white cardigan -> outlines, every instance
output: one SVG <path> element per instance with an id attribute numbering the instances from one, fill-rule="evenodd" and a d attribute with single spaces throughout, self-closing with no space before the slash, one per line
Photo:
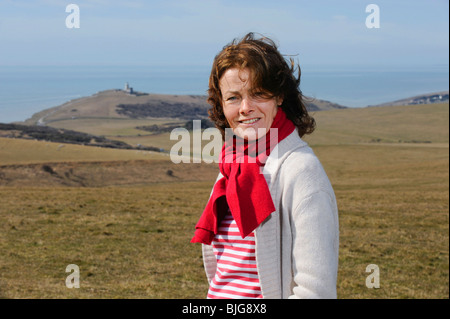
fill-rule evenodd
<path id="1" fill-rule="evenodd" d="M 263 297 L 275 299 L 288 298 L 337 298 L 336 289 L 338 262 L 339 236 L 338 213 L 334 192 L 324 169 L 310 147 L 299 136 L 296 129 L 291 134 L 279 143 L 269 156 L 264 167 L 264 172 L 276 210 L 255 230 L 257 266 Z M 209 283 L 216 273 L 216 258 L 210 245 L 202 245 L 205 270 Z M 218 180 L 223 176 L 219 174 Z"/>

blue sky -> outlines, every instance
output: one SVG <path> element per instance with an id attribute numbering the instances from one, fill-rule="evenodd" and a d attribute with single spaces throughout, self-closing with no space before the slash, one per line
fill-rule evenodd
<path id="1" fill-rule="evenodd" d="M 259 32 L 272 38 L 278 43 L 281 53 L 295 55 L 301 64 L 331 66 L 357 65 L 374 66 L 414 66 L 445 65 L 448 69 L 449 51 L 449 0 L 443 0 L 315 0 L 278 1 L 196 0 L 170 1 L 116 0 L 73 0 L 69 1 L 53 0 L 0 0 L 0 66 L 13 65 L 168 65 L 201 66 L 210 65 L 214 56 L 226 43 L 250 31 Z M 65 24 L 66 14 L 65 9 L 69 3 L 76 3 L 80 9 L 80 29 L 68 29 Z M 365 7 L 372 2 L 380 7 L 380 28 L 368 29 L 365 24 L 367 15 Z"/>

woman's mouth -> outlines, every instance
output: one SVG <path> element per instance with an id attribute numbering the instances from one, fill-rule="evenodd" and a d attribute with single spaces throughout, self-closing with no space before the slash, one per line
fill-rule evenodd
<path id="1" fill-rule="evenodd" d="M 255 118 L 251 119 L 239 121 L 239 123 L 244 124 L 250 125 L 260 120 L 260 118 Z"/>

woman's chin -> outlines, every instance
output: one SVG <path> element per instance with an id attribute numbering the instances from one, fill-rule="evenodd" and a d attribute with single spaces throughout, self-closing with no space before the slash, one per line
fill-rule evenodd
<path id="1" fill-rule="evenodd" d="M 256 126 L 243 125 L 239 125 L 239 126 L 233 129 L 233 133 L 237 136 L 241 138 L 249 141 L 253 141 L 257 140 L 266 135 L 268 129 L 264 128 L 259 128 Z"/>

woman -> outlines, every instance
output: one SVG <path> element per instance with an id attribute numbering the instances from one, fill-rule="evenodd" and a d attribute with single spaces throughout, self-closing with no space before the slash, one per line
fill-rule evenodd
<path id="1" fill-rule="evenodd" d="M 295 66 L 291 58 L 289 65 L 272 41 L 266 38 L 257 39 L 250 33 L 240 40 L 235 40 L 224 48 L 215 58 L 209 80 L 208 101 L 212 106 L 210 117 L 222 134 L 224 141 L 219 163 L 220 173 L 205 209 L 197 225 L 192 242 L 202 243 L 204 263 L 209 285 L 208 298 L 336 298 L 336 287 L 339 238 L 337 205 L 332 187 L 319 161 L 311 149 L 300 137 L 315 130 L 315 121 L 308 114 L 299 89 L 300 79 L 300 68 L 297 78 L 294 74 Z"/>

